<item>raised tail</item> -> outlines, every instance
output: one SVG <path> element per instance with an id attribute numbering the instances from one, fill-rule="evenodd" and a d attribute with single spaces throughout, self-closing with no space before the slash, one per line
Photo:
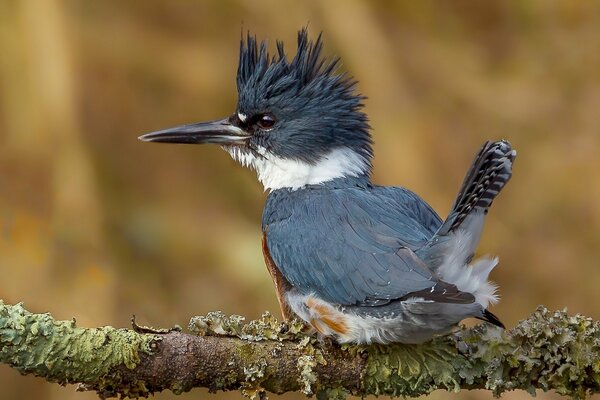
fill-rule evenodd
<path id="1" fill-rule="evenodd" d="M 437 232 L 435 236 L 446 235 L 458 229 L 464 223 L 468 216 L 478 213 L 486 213 L 497 195 L 510 179 L 512 174 L 512 164 L 517 154 L 508 141 L 503 140 L 494 142 L 485 142 L 475 159 L 464 180 L 456 200 L 446 220 Z"/>
<path id="2" fill-rule="evenodd" d="M 488 275 L 498 262 L 497 258 L 483 257 L 471 262 L 480 238 L 485 216 L 494 199 L 509 180 L 512 173 L 512 165 L 516 155 L 509 142 L 508 141 L 487 142 L 482 146 L 466 176 L 455 202 L 448 217 L 431 239 L 417 253 L 444 281 L 455 285 L 459 290 L 473 294 L 476 300 L 485 309 L 489 303 L 494 303 L 498 300 L 495 292 L 496 286 L 488 280 Z M 490 314 L 485 314 L 480 317 L 499 326 L 499 322 Z"/>

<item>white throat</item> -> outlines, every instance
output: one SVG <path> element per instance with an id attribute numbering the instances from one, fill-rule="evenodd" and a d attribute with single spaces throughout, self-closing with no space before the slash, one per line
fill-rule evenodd
<path id="1" fill-rule="evenodd" d="M 367 173 L 369 166 L 367 161 L 355 151 L 347 147 L 337 148 L 321 158 L 318 162 L 312 164 L 299 160 L 285 159 L 277 156 L 261 147 L 257 151 L 262 156 L 257 156 L 250 152 L 238 147 L 226 147 L 224 148 L 236 161 L 257 171 L 258 178 L 266 190 L 274 190 L 283 188 L 298 189 L 307 185 L 320 184 L 340 177 L 355 177 Z"/>

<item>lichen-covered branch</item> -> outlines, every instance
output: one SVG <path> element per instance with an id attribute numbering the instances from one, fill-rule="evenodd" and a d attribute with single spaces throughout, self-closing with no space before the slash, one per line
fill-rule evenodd
<path id="1" fill-rule="evenodd" d="M 218 312 L 191 319 L 189 335 L 178 330 L 157 330 L 134 325 L 134 329 L 96 328 L 80 328 L 72 321 L 56 321 L 48 314 L 31 314 L 20 305 L 6 305 L 0 301 L 0 360 L 25 374 L 33 374 L 58 383 L 79 383 L 80 390 L 95 390 L 103 398 L 118 396 L 139 397 L 167 389 L 179 394 L 197 387 L 208 387 L 211 391 L 241 389 L 246 395 L 261 397 L 267 392 L 281 393 L 299 391 L 325 398 L 342 398 L 349 393 L 360 395 L 373 394 L 416 396 L 436 390 L 488 389 L 497 395 L 508 390 L 523 389 L 533 393 L 535 389 L 554 390 L 561 394 L 577 398 L 600 392 L 600 324 L 582 316 L 569 316 L 563 311 L 551 312 L 541 307 L 511 331 L 504 332 L 492 326 L 482 325 L 421 345 L 404 345 L 340 346 L 305 336 L 300 323 L 280 324 L 267 313 L 259 320 L 244 324 L 241 317 L 226 317 Z"/>

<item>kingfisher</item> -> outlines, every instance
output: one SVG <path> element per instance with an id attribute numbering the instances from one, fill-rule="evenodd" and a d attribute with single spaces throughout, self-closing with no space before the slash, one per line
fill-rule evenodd
<path id="1" fill-rule="evenodd" d="M 487 277 L 498 262 L 498 258 L 486 256 L 475 259 L 474 253 L 480 239 L 485 217 L 493 201 L 510 178 L 516 153 L 506 140 L 486 141 L 476 155 L 447 218 L 443 220 L 420 196 L 403 187 L 379 186 L 371 181 L 373 145 L 368 118 L 363 109 L 365 97 L 356 91 L 357 81 L 339 69 L 341 59 L 322 56 L 322 33 L 313 41 L 304 27 L 298 32 L 296 55 L 289 58 L 281 41 L 276 41 L 276 53 L 270 55 L 267 43 L 249 34 L 241 38 L 237 76 L 238 101 L 235 112 L 223 119 L 189 124 L 145 134 L 139 140 L 150 142 L 197 144 L 213 143 L 223 148 L 237 162 L 256 171 L 258 179 L 268 193 L 262 216 L 262 248 L 266 265 L 274 284 L 284 320 L 299 318 L 311 326 L 314 332 L 342 343 L 422 343 L 436 336 L 450 334 L 462 320 L 471 317 L 504 327 L 488 306 L 497 302 L 496 287 Z"/>

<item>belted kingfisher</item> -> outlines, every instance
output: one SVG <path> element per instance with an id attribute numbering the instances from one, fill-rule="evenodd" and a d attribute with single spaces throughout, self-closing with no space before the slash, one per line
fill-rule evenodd
<path id="1" fill-rule="evenodd" d="M 356 81 L 346 74 L 338 72 L 339 59 L 323 58 L 321 34 L 313 43 L 304 27 L 298 34 L 297 54 L 289 60 L 279 40 L 276 56 L 269 55 L 267 45 L 249 34 L 241 42 L 237 78 L 238 100 L 236 112 L 221 120 L 191 124 L 146 134 L 140 137 L 142 141 L 193 144 L 216 143 L 244 166 L 254 169 L 268 194 L 262 220 L 262 246 L 266 264 L 273 280 L 284 319 L 298 316 L 322 335 L 334 337 L 340 343 L 402 342 L 419 344 L 437 335 L 450 333 L 461 320 L 472 317 L 503 327 L 498 318 L 486 308 L 497 301 L 496 286 L 487 279 L 499 259 L 487 257 L 472 260 L 480 238 L 485 216 L 494 199 L 510 178 L 516 153 L 507 141 L 486 142 L 476 156 L 447 218 L 443 221 L 424 200 L 406 188 L 379 186 L 371 183 L 373 149 L 368 118 L 362 110 L 364 97 L 356 92 Z"/>

